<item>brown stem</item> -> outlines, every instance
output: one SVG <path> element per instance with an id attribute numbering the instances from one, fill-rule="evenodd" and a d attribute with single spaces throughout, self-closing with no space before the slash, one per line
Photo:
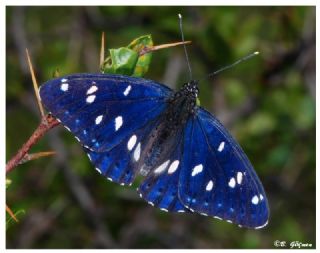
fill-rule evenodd
<path id="1" fill-rule="evenodd" d="M 101 41 L 100 56 L 100 62 L 99 69 L 101 69 L 103 65 L 105 57 L 104 46 L 105 48 L 105 35 L 103 31 L 101 37 Z"/>
<path id="2" fill-rule="evenodd" d="M 14 169 L 21 161 L 26 155 L 29 151 L 32 146 L 39 141 L 46 132 L 52 128 L 60 124 L 55 118 L 50 115 L 47 115 L 42 118 L 41 122 L 30 138 L 29 138 L 27 142 L 23 144 L 23 145 L 17 153 L 6 165 L 6 173 L 8 173 Z"/>
<path id="3" fill-rule="evenodd" d="M 177 46 L 185 44 L 189 44 L 192 42 L 190 41 L 185 41 L 181 42 L 171 43 L 159 45 L 148 47 L 144 47 L 144 48 L 140 50 L 139 55 L 141 56 L 150 52 L 156 51 L 159 50 L 166 48 Z"/>
<path id="4" fill-rule="evenodd" d="M 9 205 L 6 205 L 6 210 L 11 217 L 15 222 L 19 222 L 12 210 L 7 206 Z"/>

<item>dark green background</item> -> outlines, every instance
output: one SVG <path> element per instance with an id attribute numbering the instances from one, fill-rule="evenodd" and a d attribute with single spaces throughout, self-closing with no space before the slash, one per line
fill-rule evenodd
<path id="1" fill-rule="evenodd" d="M 39 116 L 25 57 L 25 47 L 29 48 L 40 84 L 51 78 L 57 67 L 62 75 L 78 72 L 98 72 L 99 53 L 101 32 L 106 31 L 106 48 L 115 48 L 126 45 L 133 39 L 145 34 L 152 34 L 156 45 L 180 40 L 177 13 L 183 13 L 185 37 L 193 42 L 188 48 L 195 78 L 199 78 L 245 55 L 258 50 L 260 55 L 199 84 L 201 104 L 216 115 L 234 135 L 248 155 L 265 187 L 271 210 L 270 224 L 262 230 L 247 230 L 226 222 L 194 214 L 177 214 L 165 213 L 150 206 L 138 197 L 134 187 L 123 187 L 107 181 L 94 170 L 78 142 L 64 129 L 59 127 L 51 131 L 33 148 L 33 152 L 51 150 L 58 152 L 55 157 L 43 158 L 20 166 L 7 176 L 13 181 L 7 192 L 7 203 L 14 211 L 25 210 L 18 215 L 19 224 L 11 223 L 7 229 L 7 248 L 274 248 L 274 240 L 287 241 L 287 248 L 292 240 L 311 244 L 315 247 L 315 7 L 7 7 L 6 54 L 6 158 L 10 159 L 31 134 L 39 122 Z M 189 79 L 182 47 L 176 47 L 154 53 L 150 69 L 146 77 L 169 85 L 175 89 Z"/>

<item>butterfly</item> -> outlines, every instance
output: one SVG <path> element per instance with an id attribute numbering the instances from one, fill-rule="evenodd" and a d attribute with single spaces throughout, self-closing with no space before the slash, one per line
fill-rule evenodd
<path id="1" fill-rule="evenodd" d="M 102 74 L 74 74 L 48 81 L 41 86 L 39 91 L 42 102 L 49 112 L 65 126 L 83 146 L 90 160 L 98 172 L 111 181 L 124 185 L 131 185 L 137 176 L 142 176 L 143 180 L 137 190 L 142 198 L 150 204 L 165 211 L 174 212 L 194 212 L 237 224 L 242 227 L 259 229 L 267 225 L 269 214 L 268 201 L 263 187 L 249 160 L 239 145 L 220 122 L 208 111 L 196 104 L 199 91 L 197 81 L 191 81 L 185 84 L 176 92 L 164 85 L 151 80 L 120 75 Z"/>

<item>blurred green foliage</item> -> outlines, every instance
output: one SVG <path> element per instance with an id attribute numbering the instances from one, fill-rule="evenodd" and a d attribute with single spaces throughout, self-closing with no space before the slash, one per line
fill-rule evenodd
<path id="1" fill-rule="evenodd" d="M 274 240 L 287 241 L 287 248 L 292 240 L 311 244 L 315 247 L 315 30 L 315 7 L 291 6 L 263 7 L 132 7 L 7 7 L 6 52 L 6 156 L 9 160 L 37 126 L 39 118 L 25 57 L 25 47 L 30 49 L 39 83 L 49 80 L 58 67 L 61 75 L 79 72 L 99 72 L 99 53 L 101 32 L 106 31 L 106 48 L 117 48 L 144 34 L 151 34 L 156 45 L 180 40 L 177 13 L 183 14 L 185 38 L 192 41 L 188 49 L 195 78 L 199 78 L 253 51 L 260 51 L 261 55 L 200 83 L 200 93 L 201 105 L 216 115 L 234 135 L 248 155 L 265 187 L 271 210 L 271 218 L 268 226 L 261 230 L 246 230 L 225 222 L 193 214 L 175 214 L 165 213 L 148 205 L 139 198 L 134 187 L 122 187 L 106 180 L 95 172 L 78 142 L 68 132 L 61 128 L 54 129 L 33 148 L 33 152 L 55 150 L 58 155 L 23 164 L 8 175 L 12 182 L 7 191 L 7 203 L 13 211 L 23 209 L 26 213 L 20 218 L 20 222 L 11 226 L 7 231 L 7 248 L 274 248 Z M 189 79 L 182 47 L 176 47 L 155 52 L 146 77 L 166 84 L 173 88 L 177 88 Z"/>

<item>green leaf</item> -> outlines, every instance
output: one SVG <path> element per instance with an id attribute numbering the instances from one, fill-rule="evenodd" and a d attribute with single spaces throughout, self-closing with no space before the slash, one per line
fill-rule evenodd
<path id="1" fill-rule="evenodd" d="M 196 101 L 196 105 L 199 106 L 201 105 L 200 100 L 197 96 Z"/>
<path id="2" fill-rule="evenodd" d="M 6 189 L 9 187 L 12 182 L 13 181 L 7 178 L 6 179 Z"/>
<path id="3" fill-rule="evenodd" d="M 144 76 L 147 72 L 149 68 L 149 66 L 151 62 L 152 57 L 152 53 L 148 53 L 140 56 L 139 57 L 134 70 L 133 76 L 140 77 Z M 132 41 L 128 46 L 128 48 L 132 49 L 138 53 L 145 48 L 149 48 L 153 46 L 153 43 L 151 35 L 144 35 Z"/>
<path id="4" fill-rule="evenodd" d="M 131 76 L 133 74 L 138 58 L 138 53 L 133 50 L 123 47 L 116 49 L 111 49 L 109 50 L 111 59 L 111 64 L 106 64 L 104 67 L 104 71 L 102 72 L 105 72 L 113 74 L 120 74 L 127 75 Z"/>
<path id="5" fill-rule="evenodd" d="M 116 49 L 109 49 L 110 56 L 106 58 L 102 67 L 101 71 L 104 73 L 117 74 L 121 74 L 130 76 L 143 77 L 148 70 L 151 61 L 152 53 L 144 54 L 140 56 L 140 52 L 146 48 L 149 48 L 153 46 L 153 42 L 151 36 L 152 35 L 144 35 L 132 41 L 127 47 L 123 47 Z"/>

